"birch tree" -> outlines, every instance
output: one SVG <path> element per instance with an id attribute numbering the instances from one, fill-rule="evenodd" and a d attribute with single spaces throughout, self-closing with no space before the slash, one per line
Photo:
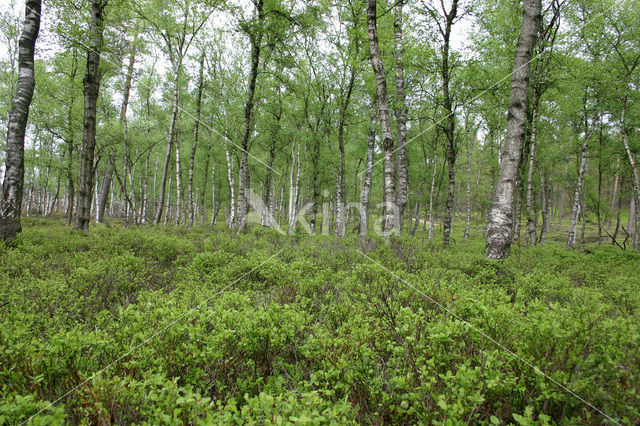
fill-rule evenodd
<path id="1" fill-rule="evenodd" d="M 2 184 L 2 191 L 3 197 L 0 203 L 0 239 L 7 241 L 14 240 L 22 230 L 20 218 L 24 183 L 24 152 L 25 136 L 29 114 L 29 109 L 34 92 L 35 84 L 34 58 L 36 41 L 39 34 L 40 24 L 41 0 L 26 0 L 25 5 L 25 14 L 23 27 L 18 46 L 18 80 L 9 119 L 7 137 L 7 145 L 5 165 L 5 172 Z"/>
<path id="2" fill-rule="evenodd" d="M 486 242 L 486 257 L 494 259 L 504 259 L 509 256 L 513 218 L 513 210 L 514 186 L 521 157 L 521 152 L 525 134 L 528 84 L 530 75 L 530 63 L 540 25 L 541 15 L 541 0 L 525 0 L 522 18 L 522 26 L 516 50 L 511 78 L 511 92 L 507 116 L 507 131 L 504 149 L 501 157 L 499 175 L 495 195 L 489 217 Z"/>
<path id="3" fill-rule="evenodd" d="M 94 182 L 94 158 L 96 142 L 97 108 L 97 103 L 100 90 L 101 75 L 100 66 L 101 55 L 103 46 L 104 12 L 109 0 L 92 0 L 90 6 L 89 43 L 89 49 L 87 53 L 86 69 L 84 79 L 84 119 L 82 149 L 80 168 L 80 183 L 78 191 L 78 198 L 75 228 L 88 233 L 89 228 Z"/>
<path id="4" fill-rule="evenodd" d="M 396 198 L 394 152 L 394 143 L 391 128 L 391 122 L 389 102 L 387 92 L 387 87 L 386 74 L 383 61 L 380 52 L 378 40 L 377 17 L 377 0 L 368 0 L 367 15 L 367 21 L 369 45 L 370 59 L 375 76 L 377 92 L 377 99 L 382 136 L 382 143 L 384 156 L 383 199 L 386 207 L 396 202 Z M 383 214 L 382 231 L 389 231 L 397 226 L 397 218 L 392 215 L 392 210 L 385 207 Z"/>

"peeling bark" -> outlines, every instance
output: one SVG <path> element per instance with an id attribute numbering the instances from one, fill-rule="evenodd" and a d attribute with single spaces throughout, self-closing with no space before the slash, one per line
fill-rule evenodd
<path id="1" fill-rule="evenodd" d="M 395 110 L 397 129 L 398 146 L 397 151 L 397 198 L 396 202 L 399 210 L 399 222 L 400 232 L 403 232 L 405 210 L 408 200 L 408 174 L 406 152 L 406 127 L 407 113 L 405 89 L 404 70 L 403 56 L 404 52 L 402 31 L 403 11 L 403 6 L 404 2 L 401 0 L 396 3 L 394 7 L 394 53 L 396 65 L 396 94 L 397 106 Z"/>
<path id="2" fill-rule="evenodd" d="M 507 118 L 507 131 L 504 149 L 501 157 L 499 175 L 495 195 L 489 217 L 486 242 L 486 257 L 494 259 L 504 259 L 509 257 L 513 219 L 513 208 L 514 186 L 518 171 L 525 132 L 526 120 L 526 104 L 530 73 L 530 63 L 540 25 L 541 15 L 541 0 L 525 0 L 523 14 L 521 31 L 516 49 L 511 82 L 511 92 Z"/>
<path id="3" fill-rule="evenodd" d="M 9 117 L 4 178 L 2 184 L 3 197 L 0 203 L 0 239 L 7 241 L 13 241 L 22 230 L 20 219 L 24 182 L 24 142 L 30 106 L 35 86 L 34 58 L 35 44 L 39 33 L 40 23 L 41 0 L 27 0 L 25 6 L 25 15 L 22 33 L 19 40 L 18 79 L 16 91 Z"/>
<path id="4" fill-rule="evenodd" d="M 394 144 L 391 129 L 389 103 L 387 93 L 386 75 L 383 62 L 380 53 L 377 31 L 377 4 L 376 0 L 368 0 L 367 16 L 369 45 L 370 49 L 370 58 L 376 81 L 378 105 L 381 125 L 384 157 L 384 182 L 383 191 L 385 204 L 395 203 L 396 199 L 395 176 L 395 169 L 393 157 L 394 151 Z M 382 230 L 386 232 L 397 226 L 397 219 L 386 208 L 383 212 L 384 219 L 382 225 Z"/>

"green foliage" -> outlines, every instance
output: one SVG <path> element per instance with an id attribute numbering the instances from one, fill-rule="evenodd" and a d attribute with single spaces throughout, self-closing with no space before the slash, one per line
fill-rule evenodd
<path id="1" fill-rule="evenodd" d="M 381 238 L 364 241 L 320 236 L 289 238 L 268 230 L 238 235 L 170 228 L 166 230 L 96 227 L 90 237 L 69 231 L 62 226 L 45 221 L 28 225 L 13 249 L 0 245 L 0 301 L 8 304 L 0 308 L 0 424 L 51 424 L 82 421 L 145 424 L 370 423 L 498 424 L 601 423 L 604 418 L 525 363 L 532 365 L 622 423 L 633 424 L 640 420 L 638 389 L 640 358 L 638 254 L 607 246 L 589 246 L 590 255 L 552 246 L 516 249 L 504 264 L 484 259 L 479 239 L 445 250 L 421 238 L 393 237 L 387 245 Z M 393 277 L 361 253 L 393 272 Z"/>

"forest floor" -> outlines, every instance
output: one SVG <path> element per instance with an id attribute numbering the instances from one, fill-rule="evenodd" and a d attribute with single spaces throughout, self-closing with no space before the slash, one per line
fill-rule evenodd
<path id="1" fill-rule="evenodd" d="M 168 227 L 123 229 L 119 226 L 93 225 L 89 236 L 73 232 L 56 220 L 27 219 L 16 247 L 0 246 L 0 424 L 78 424 L 306 423 L 563 424 L 640 423 L 640 254 L 607 244 L 588 244 L 588 252 L 566 250 L 560 232 L 543 247 L 513 249 L 509 260 L 498 262 L 484 259 L 481 233 L 466 241 L 456 234 L 453 246 L 446 249 L 422 236 L 360 239 L 356 237 L 302 236 L 290 237 L 260 228 L 239 236 L 223 229 Z"/>

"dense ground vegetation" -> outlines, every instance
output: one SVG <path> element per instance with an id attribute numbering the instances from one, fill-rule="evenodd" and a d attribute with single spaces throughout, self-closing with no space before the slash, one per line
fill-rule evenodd
<path id="1" fill-rule="evenodd" d="M 552 382 L 550 377 L 624 425 L 640 422 L 640 297 L 639 254 L 608 245 L 588 245 L 586 253 L 564 249 L 564 233 L 543 247 L 513 249 L 510 259 L 500 262 L 484 259 L 480 234 L 464 241 L 454 232 L 454 247 L 445 248 L 425 236 L 381 238 L 285 236 L 264 228 L 237 235 L 225 229 L 171 227 L 127 229 L 114 225 L 97 225 L 89 236 L 73 232 L 58 222 L 30 219 L 14 247 L 0 246 L 0 424 L 82 422 L 105 424 L 152 423 L 268 423 L 272 422 L 345 423 L 543 423 L 601 424 L 604 416 Z M 534 371 L 525 361 L 539 368 L 548 378 Z"/>

